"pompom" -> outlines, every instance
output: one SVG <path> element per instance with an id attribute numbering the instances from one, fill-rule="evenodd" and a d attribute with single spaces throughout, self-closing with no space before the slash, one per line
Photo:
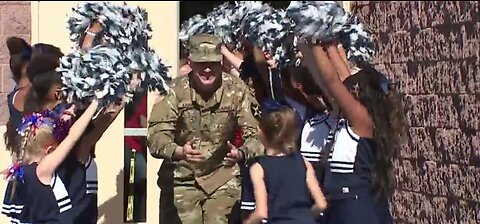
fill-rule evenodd
<path id="1" fill-rule="evenodd" d="M 36 131 L 40 128 L 44 126 L 54 126 L 54 121 L 51 117 L 49 111 L 45 111 L 40 113 L 37 112 L 24 116 L 21 123 L 17 129 L 18 134 L 26 139 L 29 134 L 31 134 L 35 135 Z"/>
<path id="2" fill-rule="evenodd" d="M 169 67 L 164 64 L 153 49 L 147 48 L 148 49 L 139 48 L 124 52 L 121 51 L 117 48 L 99 45 L 85 52 L 80 51 L 76 51 L 66 56 L 61 59 L 61 64 L 57 71 L 61 73 L 64 86 L 63 91 L 69 102 L 78 102 L 85 98 L 96 98 L 104 105 L 114 102 L 120 102 L 123 97 L 127 97 L 127 103 L 131 99 L 133 90 L 130 87 L 132 79 L 132 75 L 138 75 L 141 82 L 142 87 L 151 91 L 156 90 L 161 92 L 168 90 L 167 80 L 169 82 L 168 71 Z"/>
<path id="3" fill-rule="evenodd" d="M 314 42 L 319 42 L 330 41 L 338 38 L 338 34 L 342 29 L 348 18 L 347 15 L 341 6 L 334 1 L 292 1 L 287 9 L 287 15 L 295 24 L 295 28 L 294 30 L 295 34 L 301 38 L 305 38 Z"/>
<path id="4" fill-rule="evenodd" d="M 207 19 L 206 19 L 200 15 L 196 15 L 190 18 L 181 25 L 180 31 L 179 38 L 183 45 L 186 46 L 190 37 L 200 33 L 209 33 L 207 25 L 208 27 Z M 209 30 L 213 31 L 213 28 Z"/>
<path id="5" fill-rule="evenodd" d="M 104 28 L 103 32 L 105 40 L 110 44 L 124 50 L 146 45 L 146 41 L 151 38 L 151 29 L 150 25 L 146 19 L 146 13 L 144 9 L 131 7 L 125 4 L 120 6 L 107 2 L 84 2 L 79 4 L 76 8 L 72 8 L 73 13 L 68 20 L 67 27 L 70 31 L 70 40 L 74 42 L 78 43 L 81 37 L 93 22 L 98 21 L 102 21 Z"/>
<path id="6" fill-rule="evenodd" d="M 291 59 L 287 56 L 287 51 L 290 46 L 285 46 L 284 43 L 291 30 L 291 25 L 290 20 L 286 18 L 286 13 L 282 10 L 274 10 L 272 7 L 265 11 L 257 11 L 260 13 L 253 13 L 249 20 L 247 30 L 244 31 L 248 40 L 263 50 L 269 52 L 276 60 L 281 68 L 285 67 Z"/>
<path id="7" fill-rule="evenodd" d="M 348 60 L 354 62 L 364 61 L 365 62 L 372 62 L 375 53 L 373 40 L 369 32 L 364 28 L 363 24 L 359 23 L 357 18 L 353 15 L 349 15 L 349 18 L 343 29 L 340 33 L 340 41 L 344 47 L 346 51 Z"/>
<path id="8" fill-rule="evenodd" d="M 233 7 L 230 3 L 226 2 L 214 8 L 205 18 L 198 14 L 190 18 L 181 25 L 179 38 L 183 45 L 186 46 L 188 41 L 192 36 L 203 33 L 217 35 L 225 44 L 230 45 L 233 43 L 234 39 L 233 35 L 234 31 L 231 24 L 232 19 L 232 15 L 234 11 Z"/>
<path id="9" fill-rule="evenodd" d="M 270 10 L 270 7 L 266 4 L 264 4 L 260 1 L 236 1 L 234 7 L 233 14 L 231 17 L 232 21 L 232 25 L 235 29 L 234 34 L 237 36 L 244 34 L 244 27 L 251 21 L 250 17 L 257 14 Z"/>
<path id="10" fill-rule="evenodd" d="M 56 70 L 62 74 L 62 80 L 64 85 L 63 90 L 64 94 L 70 102 L 75 101 L 82 101 L 82 99 L 95 97 L 104 105 L 113 102 L 120 102 L 124 96 L 128 96 L 127 91 L 130 79 L 128 75 L 130 60 L 122 54 L 121 49 L 99 45 L 85 52 L 79 50 L 62 57 L 60 67 Z"/>
<path id="11" fill-rule="evenodd" d="M 374 54 L 374 46 L 373 41 L 370 35 L 358 21 L 356 17 L 344 11 L 342 7 L 337 3 L 333 1 L 292 1 L 287 9 L 287 16 L 291 19 L 294 24 L 294 32 L 298 37 L 306 39 L 314 43 L 323 42 L 327 42 L 338 39 L 345 48 L 347 54 L 348 60 L 355 63 L 360 61 L 371 62 Z"/>
<path id="12" fill-rule="evenodd" d="M 227 2 L 215 8 L 214 7 L 213 11 L 207 14 L 207 18 L 208 26 L 213 28 L 213 34 L 217 36 L 227 45 L 232 45 L 235 39 L 234 35 L 233 37 L 234 30 L 231 23 L 234 9 L 233 5 Z"/>
<path id="13" fill-rule="evenodd" d="M 152 48 L 148 48 L 146 49 L 136 49 L 131 51 L 127 53 L 130 63 L 128 68 L 129 70 L 129 74 L 133 74 L 137 75 L 141 82 L 141 88 L 151 91 L 157 90 L 158 92 L 168 91 L 169 89 L 167 82 L 170 81 L 170 77 L 168 77 L 168 71 L 170 67 L 165 65 Z"/>
<path id="14" fill-rule="evenodd" d="M 8 181 L 19 181 L 23 183 L 24 181 L 24 166 L 18 162 L 15 162 L 7 168 L 7 173 L 6 171 L 5 179 Z"/>
<path id="15" fill-rule="evenodd" d="M 125 4 L 117 5 L 107 2 L 88 2 L 78 4 L 68 22 L 68 27 L 70 31 L 70 39 L 78 43 L 82 35 L 95 20 L 103 24 L 103 43 L 90 49 L 85 52 L 78 49 L 62 58 L 60 66 L 57 71 L 61 73 L 64 86 L 63 91 L 69 102 L 85 102 L 84 99 L 94 98 L 98 99 L 102 106 L 112 103 L 119 103 L 124 97 L 128 103 L 133 95 L 132 82 L 137 81 L 133 76 L 139 76 L 140 84 L 144 89 L 163 91 L 168 90 L 167 84 L 168 78 L 168 68 L 156 54 L 154 50 L 148 47 L 148 41 L 151 37 L 151 27 L 147 20 L 147 14 L 144 9 L 137 7 L 132 7 Z"/>

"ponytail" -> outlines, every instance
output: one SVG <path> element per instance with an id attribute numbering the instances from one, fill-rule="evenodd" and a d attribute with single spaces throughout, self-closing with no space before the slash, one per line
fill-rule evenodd
<path id="1" fill-rule="evenodd" d="M 9 65 L 15 82 L 19 81 L 22 75 L 22 71 L 24 67 L 29 61 L 32 53 L 32 49 L 30 45 L 26 41 L 21 38 L 15 37 L 9 37 L 6 42 L 7 47 L 9 51 L 10 57 Z"/>
<path id="2" fill-rule="evenodd" d="M 19 150 L 19 148 L 17 140 L 17 134 L 16 129 L 13 125 L 12 123 L 12 119 L 11 118 L 7 121 L 6 126 L 6 131 L 4 134 L 4 138 L 5 144 L 7 151 L 9 151 L 11 156 L 12 156 L 14 161 L 18 158 Z"/>
<path id="3" fill-rule="evenodd" d="M 41 110 L 40 106 L 40 98 L 36 92 L 33 88 L 31 88 L 28 93 L 25 103 L 24 108 L 24 113 L 28 115 L 34 112 L 37 112 Z"/>

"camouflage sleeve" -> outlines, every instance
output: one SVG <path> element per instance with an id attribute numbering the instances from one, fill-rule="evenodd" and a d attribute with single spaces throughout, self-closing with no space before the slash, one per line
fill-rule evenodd
<path id="1" fill-rule="evenodd" d="M 178 146 L 174 141 L 175 126 L 178 116 L 178 104 L 174 94 L 171 93 L 165 96 L 162 96 L 158 99 L 153 108 L 148 122 L 148 126 L 147 143 L 150 152 L 153 157 L 158 158 L 171 160 L 172 157 L 175 151 Z"/>
<path id="2" fill-rule="evenodd" d="M 263 154 L 263 148 L 257 137 L 257 132 L 258 120 L 257 120 L 260 116 L 260 111 L 259 106 L 257 100 L 253 96 L 246 85 L 243 91 L 243 96 L 241 100 L 241 105 L 238 109 L 237 113 L 238 119 L 238 123 L 242 129 L 242 136 L 244 140 L 244 144 L 239 149 L 243 152 L 245 157 L 245 161 L 247 161 L 253 157 Z"/>

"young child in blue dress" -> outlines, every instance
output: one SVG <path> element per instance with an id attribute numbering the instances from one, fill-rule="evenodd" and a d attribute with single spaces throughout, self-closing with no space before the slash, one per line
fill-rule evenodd
<path id="1" fill-rule="evenodd" d="M 258 128 L 259 138 L 265 147 L 266 155 L 257 158 L 255 163 L 250 168 L 249 176 L 243 176 L 247 181 L 249 177 L 252 182 L 244 181 L 241 206 L 242 210 L 253 210 L 253 213 L 247 218 L 245 223 L 286 223 L 296 224 L 300 223 L 304 224 L 315 223 L 314 218 L 320 214 L 322 210 L 326 208 L 326 201 L 323 195 L 311 164 L 303 158 L 298 150 L 297 141 L 299 135 L 298 120 L 294 111 L 288 107 L 280 106 L 272 110 L 263 112 Z M 312 208 L 312 196 L 315 202 Z"/>

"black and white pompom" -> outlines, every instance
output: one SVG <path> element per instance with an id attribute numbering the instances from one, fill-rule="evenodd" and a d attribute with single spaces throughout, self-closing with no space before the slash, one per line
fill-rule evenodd
<path id="1" fill-rule="evenodd" d="M 197 34 L 202 33 L 213 32 L 213 28 L 209 28 L 207 19 L 202 16 L 199 14 L 196 15 L 190 18 L 181 25 L 180 29 L 179 38 L 182 44 L 185 46 L 187 45 L 189 38 Z"/>
<path id="2" fill-rule="evenodd" d="M 301 38 L 304 38 L 313 42 L 324 42 L 333 40 L 338 38 L 339 33 L 347 22 L 348 16 L 340 5 L 334 1 L 291 1 L 291 2 L 287 9 L 287 16 L 294 22 L 295 26 L 294 31 L 297 36 Z"/>
<path id="3" fill-rule="evenodd" d="M 233 16 L 234 9 L 233 5 L 228 2 L 226 2 L 215 8 L 209 13 L 208 13 L 206 18 L 208 22 L 209 26 L 213 28 L 213 32 L 210 32 L 222 39 L 223 43 L 230 45 L 234 45 L 233 43 L 235 39 L 233 34 L 234 32 L 234 28 L 231 23 Z"/>
<path id="4" fill-rule="evenodd" d="M 225 44 L 232 45 L 234 41 L 234 35 L 233 37 L 234 30 L 231 24 L 234 7 L 227 2 L 217 7 L 214 8 L 211 12 L 207 14 L 206 18 L 198 14 L 190 18 L 181 25 L 179 38 L 183 45 L 186 46 L 188 40 L 193 36 L 201 33 L 212 34 L 218 36 Z"/>
<path id="5" fill-rule="evenodd" d="M 81 102 L 86 98 L 96 98 L 104 105 L 114 102 L 120 102 L 124 96 L 129 96 L 128 91 L 130 79 L 128 73 L 130 63 L 127 58 L 123 56 L 120 49 L 107 46 L 99 45 L 85 52 L 79 50 L 62 57 L 60 65 L 57 70 L 62 76 L 64 94 L 70 102 Z"/>
<path id="6" fill-rule="evenodd" d="M 340 41 L 344 47 L 347 55 L 348 60 L 352 62 L 357 62 L 361 61 L 366 62 L 372 62 L 375 52 L 375 48 L 372 37 L 368 31 L 364 28 L 363 24 L 358 21 L 357 17 L 349 14 L 349 18 L 343 29 L 340 34 Z"/>
<path id="7" fill-rule="evenodd" d="M 267 11 L 263 11 L 257 14 L 253 14 L 251 15 L 246 37 L 251 42 L 262 49 L 262 50 L 270 53 L 278 63 L 280 67 L 284 67 L 290 60 L 287 55 L 287 48 L 290 46 L 284 46 L 284 41 L 290 33 L 291 29 L 291 25 L 290 20 L 286 18 L 286 13 L 282 10 L 276 10 L 271 8 Z"/>
<path id="8" fill-rule="evenodd" d="M 104 27 L 103 33 L 106 41 L 113 46 L 126 50 L 133 47 L 145 45 L 146 41 L 151 38 L 151 26 L 145 18 L 146 16 L 145 10 L 137 7 L 131 7 L 125 4 L 120 6 L 107 2 L 84 2 L 79 4 L 76 8 L 72 8 L 73 13 L 68 20 L 67 27 L 70 31 L 70 37 L 71 41 L 78 43 L 81 37 L 94 21 L 101 21 Z"/>
<path id="9" fill-rule="evenodd" d="M 129 59 L 130 64 L 128 65 L 129 74 L 137 75 L 141 83 L 141 88 L 151 91 L 157 91 L 161 92 L 168 91 L 169 89 L 167 82 L 171 80 L 168 74 L 169 67 L 164 64 L 152 48 L 143 49 L 139 48 L 132 51 L 128 52 L 127 56 Z"/>
<path id="10" fill-rule="evenodd" d="M 271 10 L 271 6 L 264 4 L 260 1 L 236 1 L 233 11 L 233 15 L 231 17 L 231 25 L 234 30 L 233 35 L 237 40 L 241 37 L 244 38 L 248 38 L 250 27 L 256 25 L 257 20 L 253 19 L 256 15 L 262 14 L 264 12 Z M 240 42 L 237 41 L 236 48 L 240 48 L 241 46 Z"/>

